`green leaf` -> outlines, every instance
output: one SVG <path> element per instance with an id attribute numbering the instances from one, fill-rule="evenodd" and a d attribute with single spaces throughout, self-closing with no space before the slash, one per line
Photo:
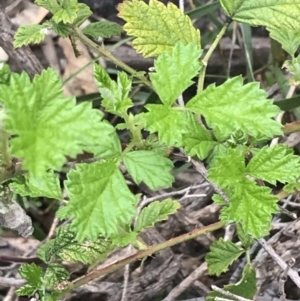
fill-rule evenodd
<path id="1" fill-rule="evenodd" d="M 182 138 L 183 133 L 187 132 L 188 124 L 190 118 L 190 113 L 178 110 L 173 107 L 170 108 L 163 105 L 157 105 L 149 104 L 145 106 L 149 112 L 143 115 L 146 125 L 146 129 L 151 133 L 158 132 L 159 138 L 162 142 L 170 146 L 182 146 Z"/>
<path id="2" fill-rule="evenodd" d="M 14 46 L 16 48 L 20 47 L 24 45 L 28 45 L 32 43 L 37 44 L 43 41 L 44 40 L 47 33 L 47 28 L 46 28 L 42 25 L 35 24 L 33 25 L 27 25 L 19 27 L 15 35 Z"/>
<path id="3" fill-rule="evenodd" d="M 101 124 L 101 135 L 95 143 L 91 145 L 85 146 L 84 147 L 85 150 L 94 154 L 95 157 L 98 157 L 107 159 L 117 157 L 121 155 L 122 151 L 122 149 L 119 137 L 115 129 L 109 122 L 105 121 L 104 120 Z"/>
<path id="4" fill-rule="evenodd" d="M 266 1 L 248 0 L 238 0 L 234 1 L 230 0 L 221 0 L 221 4 L 227 15 L 237 22 L 247 23 L 253 26 L 265 26 L 270 28 L 285 29 L 292 29 L 299 30 L 300 17 L 299 13 L 300 9 L 300 4 L 299 0 L 270 0 Z"/>
<path id="5" fill-rule="evenodd" d="M 203 114 L 208 124 L 214 131 L 214 133 L 219 141 L 225 140 L 230 134 L 238 129 L 254 137 L 262 136 L 271 138 L 275 135 L 282 135 L 281 124 L 273 120 L 272 117 L 279 113 L 279 109 L 268 99 L 265 91 L 259 88 L 259 83 L 250 83 L 243 85 L 242 77 L 238 76 L 227 80 L 225 83 L 217 87 L 213 84 L 209 86 L 202 92 L 198 94 L 188 102 L 186 107 L 198 114 Z"/>
<path id="6" fill-rule="evenodd" d="M 55 199 L 62 200 L 63 198 L 59 181 L 58 176 L 53 172 L 48 172 L 43 174 L 43 176 L 39 177 L 34 177 L 30 175 L 27 175 L 14 182 L 10 183 L 10 188 L 16 193 L 22 196 L 29 196 L 34 198 L 37 197 L 46 197 Z"/>
<path id="7" fill-rule="evenodd" d="M 59 22 L 63 22 L 65 24 L 72 24 L 75 20 L 77 17 L 77 13 L 79 10 L 78 0 L 65 0 L 62 2 L 62 6 L 54 13 L 52 18 L 54 22 L 59 23 Z"/>
<path id="8" fill-rule="evenodd" d="M 228 149 L 226 155 L 222 156 L 216 157 L 214 162 L 214 166 L 209 169 L 208 174 L 209 179 L 217 184 L 222 187 L 226 187 L 230 185 L 234 185 L 244 181 L 246 172 L 244 153 L 238 149 Z"/>
<path id="9" fill-rule="evenodd" d="M 191 156 L 195 156 L 195 155 L 202 160 L 204 160 L 208 155 L 211 150 L 212 150 L 216 143 L 212 138 L 208 131 L 203 128 L 196 120 L 194 116 L 191 118 L 191 122 L 190 127 L 188 132 L 183 134 L 183 145 L 186 152 Z"/>
<path id="10" fill-rule="evenodd" d="M 150 74 L 150 78 L 156 92 L 159 96 L 162 102 L 167 106 L 171 106 L 176 100 L 187 88 L 193 84 L 192 80 L 197 74 L 200 68 L 199 58 L 202 52 L 195 43 L 190 43 L 186 45 L 179 41 L 174 47 L 171 54 L 167 52 L 163 52 L 154 63 L 155 67 L 155 72 Z"/>
<path id="11" fill-rule="evenodd" d="M 257 291 L 256 282 L 256 273 L 255 269 L 252 265 L 248 264 L 244 266 L 242 278 L 238 283 L 234 284 L 225 285 L 223 289 L 232 293 L 238 296 L 240 296 L 249 300 L 252 300 Z M 209 297 L 208 295 L 207 301 L 214 301 L 216 297 L 225 298 L 229 300 L 228 297 L 220 293 L 213 291 L 209 293 Z"/>
<path id="12" fill-rule="evenodd" d="M 133 151 L 126 154 L 123 159 L 126 167 L 130 175 L 137 185 L 144 182 L 148 187 L 154 191 L 158 190 L 160 188 L 167 188 L 171 186 L 174 178 L 170 172 L 173 167 L 172 161 L 152 151 L 142 150 L 137 151 Z"/>
<path id="13" fill-rule="evenodd" d="M 282 183 L 295 182 L 300 175 L 300 160 L 299 156 L 293 155 L 292 151 L 287 146 L 281 145 L 277 145 L 272 147 L 265 146 L 253 157 L 247 167 L 247 171 L 250 175 L 268 182 L 275 185 L 277 180 Z"/>
<path id="14" fill-rule="evenodd" d="M 50 28 L 54 30 L 56 34 L 62 37 L 69 37 L 71 32 L 71 28 L 67 25 L 61 22 L 57 23 L 56 23 L 51 19 L 46 21 L 43 24 L 45 27 Z"/>
<path id="15" fill-rule="evenodd" d="M 117 36 L 121 34 L 122 32 L 122 27 L 115 23 L 114 23 L 107 21 L 101 21 L 97 22 L 91 23 L 84 28 L 83 31 L 84 34 L 89 36 L 95 39 L 99 39 L 100 37 L 107 38 L 111 37 L 112 36 Z"/>
<path id="16" fill-rule="evenodd" d="M 111 79 L 107 72 L 99 65 L 95 63 L 94 67 L 95 69 L 94 75 L 99 88 L 100 93 L 103 98 L 102 104 L 108 112 L 121 116 L 131 107 L 134 105 L 128 95 L 131 89 L 131 81 L 125 72 L 119 72 L 118 75 L 117 83 Z"/>
<path id="17" fill-rule="evenodd" d="M 289 81 L 291 83 L 289 84 L 298 85 L 300 84 L 300 55 L 296 56 L 298 57 L 291 59 L 293 60 L 288 60 L 284 62 L 283 67 L 284 68 L 290 73 L 291 73 L 292 76 Z"/>
<path id="18" fill-rule="evenodd" d="M 293 193 L 299 191 L 300 191 L 300 182 L 292 182 L 294 183 L 290 183 L 284 186 L 283 190 L 289 193 Z"/>
<path id="19" fill-rule="evenodd" d="M 10 67 L 8 66 L 9 65 L 3 62 L 0 62 L 0 85 L 5 84 L 3 85 L 8 85 L 10 80 L 11 72 Z"/>
<path id="20" fill-rule="evenodd" d="M 54 259 L 59 258 L 63 260 L 76 263 L 77 262 L 81 262 L 85 264 L 92 264 L 96 262 L 99 262 L 103 259 L 114 249 L 114 245 L 111 240 L 100 236 L 93 242 L 90 240 L 85 240 L 81 243 L 76 240 L 76 233 L 71 230 L 69 225 L 65 227 L 60 227 L 57 231 L 56 238 L 42 245 L 38 250 L 38 256 L 46 262 L 48 262 Z"/>
<path id="21" fill-rule="evenodd" d="M 16 290 L 16 294 L 19 296 L 26 296 L 30 297 L 34 295 L 36 291 L 36 288 L 35 287 L 28 284 L 25 284 L 25 285 Z"/>
<path id="22" fill-rule="evenodd" d="M 126 21 L 124 28 L 128 35 L 136 37 L 132 44 L 136 51 L 143 54 L 144 57 L 157 56 L 166 51 L 171 53 L 173 48 L 178 41 L 181 41 L 185 46 L 189 43 L 195 43 L 200 50 L 200 32 L 193 25 L 190 18 L 183 13 L 179 8 L 172 3 L 170 3 L 166 6 L 162 3 L 156 0 L 150 0 L 149 5 L 142 1 L 134 0 L 130 1 L 125 1 L 117 6 L 119 12 L 118 16 Z"/>
<path id="23" fill-rule="evenodd" d="M 153 226 L 156 223 L 160 221 L 165 220 L 167 219 L 169 215 L 176 213 L 176 211 L 181 207 L 180 202 L 169 199 L 165 199 L 167 200 L 153 202 L 149 205 L 143 209 L 138 217 L 135 227 L 135 231 L 138 232 L 144 231 L 146 229 Z"/>
<path id="24" fill-rule="evenodd" d="M 228 208 L 224 208 L 221 215 L 221 220 L 240 222 L 247 233 L 254 236 L 255 238 L 259 238 L 267 234 L 270 231 L 272 214 L 278 212 L 277 204 L 278 200 L 275 196 L 271 194 L 271 189 L 263 186 L 258 186 L 252 181 L 245 179 L 245 181 L 237 184 L 234 187 L 234 192 L 230 200 Z"/>
<path id="25" fill-rule="evenodd" d="M 240 240 L 245 248 L 249 248 L 254 244 L 255 240 L 246 232 L 240 222 L 236 224 L 237 228 L 237 233 Z"/>
<path id="26" fill-rule="evenodd" d="M 217 241 L 213 242 L 210 248 L 210 252 L 206 255 L 205 259 L 208 265 L 209 274 L 214 274 L 218 276 L 223 272 L 226 272 L 229 266 L 238 258 L 244 253 L 244 250 L 236 245 L 230 241 L 225 241 L 222 237 Z"/>
<path id="27" fill-rule="evenodd" d="M 4 107 L 4 124 L 6 131 L 15 136 L 11 141 L 11 152 L 15 157 L 24 159 L 23 166 L 25 170 L 27 169 L 34 176 L 42 176 L 47 169 L 59 170 L 67 160 L 66 155 L 74 157 L 85 149 L 81 145 L 93 145 L 99 138 L 99 134 L 102 130 L 101 115 L 100 111 L 94 110 L 91 103 L 84 103 L 77 105 L 75 98 L 65 98 L 61 88 L 62 84 L 56 72 L 51 69 L 47 69 L 40 75 L 35 76 L 33 83 L 31 83 L 28 75 L 24 73 L 20 74 L 12 74 L 9 86 L 0 86 L 0 100 Z"/>
<path id="28" fill-rule="evenodd" d="M 72 223 L 72 228 L 76 233 L 76 239 L 81 242 L 87 238 L 95 241 L 100 233 L 106 236 L 112 235 L 118 233 L 118 226 L 125 223 L 129 224 L 135 213 L 136 198 L 130 191 L 121 172 L 113 162 L 108 161 L 106 162 L 98 162 L 90 164 L 77 164 L 76 169 L 68 172 L 68 179 L 65 184 L 70 200 L 67 205 L 71 210 L 74 219 Z"/>
<path id="29" fill-rule="evenodd" d="M 78 3 L 77 5 L 78 9 L 77 10 L 77 14 L 76 18 L 73 22 L 74 25 L 78 27 L 88 19 L 93 13 L 90 8 L 86 4 L 82 3 Z"/>
<path id="30" fill-rule="evenodd" d="M 279 29 L 269 29 L 271 38 L 277 41 L 281 44 L 283 49 L 286 50 L 293 58 L 298 48 L 300 44 L 300 34 L 299 30 L 294 30 L 281 28 Z"/>
<path id="31" fill-rule="evenodd" d="M 33 263 L 29 264 L 26 264 L 22 265 L 20 269 L 18 271 L 21 276 L 26 280 L 27 280 L 29 284 L 33 286 L 39 287 L 43 284 L 42 283 L 43 272 L 41 267 L 36 265 Z"/>
<path id="32" fill-rule="evenodd" d="M 44 281 L 46 285 L 46 288 L 51 289 L 55 288 L 56 285 L 63 281 L 65 281 L 69 279 L 70 278 L 70 274 L 69 273 L 61 264 L 57 263 L 56 263 L 49 264 L 44 276 Z"/>
<path id="33" fill-rule="evenodd" d="M 51 13 L 55 13 L 59 8 L 60 6 L 58 5 L 56 0 L 52 1 L 46 0 L 36 0 L 34 1 L 36 5 L 41 6 L 45 8 L 51 12 Z M 53 3 L 55 4 L 57 5 L 53 5 Z"/>

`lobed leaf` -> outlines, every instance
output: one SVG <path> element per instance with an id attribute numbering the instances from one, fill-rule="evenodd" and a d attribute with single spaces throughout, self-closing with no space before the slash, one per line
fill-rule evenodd
<path id="1" fill-rule="evenodd" d="M 209 86 L 202 92 L 198 94 L 187 103 L 186 107 L 198 114 L 203 114 L 208 124 L 214 131 L 214 133 L 218 140 L 223 141 L 233 132 L 235 132 L 237 128 L 249 135 L 256 137 L 264 136 L 270 138 L 276 135 L 282 135 L 281 124 L 272 119 L 280 110 L 273 104 L 271 100 L 267 99 L 267 95 L 265 91 L 259 88 L 259 83 L 250 83 L 243 85 L 242 77 L 238 76 L 227 80 L 225 83 L 217 87 L 213 84 Z"/>
<path id="2" fill-rule="evenodd" d="M 47 33 L 47 28 L 44 27 L 46 26 L 35 24 L 31 25 L 27 25 L 19 27 L 15 35 L 14 46 L 16 48 L 18 48 L 25 45 L 25 46 L 31 44 L 31 43 L 36 44 L 40 43 L 44 40 Z"/>
<path id="3" fill-rule="evenodd" d="M 64 266 L 58 263 L 52 263 L 49 265 L 48 266 L 44 276 L 44 283 L 46 284 L 46 288 L 51 289 L 55 288 L 56 285 L 63 281 L 65 281 L 69 279 L 70 278 L 70 274 L 69 273 Z"/>
<path id="4" fill-rule="evenodd" d="M 288 147 L 283 145 L 278 145 L 271 147 L 265 146 L 253 157 L 247 166 L 247 171 L 250 175 L 268 182 L 274 185 L 276 184 L 276 181 L 283 183 L 295 182 L 300 175 L 300 160 L 299 156 L 294 155 Z"/>
<path id="5" fill-rule="evenodd" d="M 277 204 L 278 200 L 275 196 L 271 194 L 271 189 L 264 186 L 258 186 L 252 181 L 245 179 L 244 182 L 239 183 L 234 186 L 234 192 L 230 199 L 229 207 L 222 209 L 221 220 L 240 222 L 247 233 L 254 236 L 255 238 L 259 238 L 267 234 L 270 231 L 272 214 L 278 212 Z"/>
<path id="6" fill-rule="evenodd" d="M 156 92 L 159 96 L 161 101 L 167 106 L 171 106 L 176 100 L 187 88 L 193 84 L 192 79 L 197 75 L 201 65 L 200 66 L 199 58 L 202 52 L 195 43 L 190 43 L 185 45 L 179 41 L 174 47 L 171 53 L 163 52 L 154 63 L 156 72 L 150 73 L 150 78 Z"/>
<path id="7" fill-rule="evenodd" d="M 143 182 L 151 189 L 154 191 L 158 190 L 160 188 L 167 188 L 171 186 L 174 178 L 170 172 L 173 167 L 172 161 L 160 155 L 153 151 L 141 150 L 137 151 L 133 151 L 126 154 L 123 159 L 126 167 L 130 175 L 135 182 L 135 183 L 139 184 Z"/>
<path id="8" fill-rule="evenodd" d="M 47 69 L 40 75 L 35 76 L 33 82 L 30 82 L 29 76 L 24 73 L 20 74 L 12 74 L 9 86 L 0 85 L 0 100 L 4 107 L 4 126 L 7 131 L 14 136 L 11 140 L 11 152 L 15 157 L 24 159 L 23 167 L 28 170 L 34 176 L 42 176 L 47 169 L 59 170 L 66 161 L 66 156 L 75 157 L 84 150 L 83 145 L 93 145 L 98 139 L 103 127 L 101 121 L 102 115 L 99 111 L 92 109 L 92 104 L 87 102 L 77 105 L 75 98 L 65 98 L 61 89 L 62 83 L 55 71 L 51 69 Z M 102 139 L 106 139 L 105 135 Z"/>
<path id="9" fill-rule="evenodd" d="M 209 274 L 214 274 L 218 276 L 223 272 L 227 271 L 228 267 L 238 258 L 244 253 L 244 250 L 236 245 L 230 241 L 225 241 L 222 237 L 217 241 L 213 242 L 210 248 L 210 252 L 206 255 L 205 259 L 208 265 Z"/>
<path id="10" fill-rule="evenodd" d="M 100 234 L 106 236 L 111 236 L 118 233 L 118 227 L 123 224 L 129 224 L 135 213 L 135 209 L 136 199 L 129 189 L 122 174 L 114 162 L 107 161 L 105 162 L 98 162 L 90 164 L 78 164 L 76 168 L 68 173 L 68 179 L 65 184 L 70 200 L 66 207 L 69 207 L 69 212 L 74 218 L 72 224 L 72 228 L 76 233 L 76 238 L 80 243 L 85 239 L 90 239 L 94 242 Z"/>
<path id="11" fill-rule="evenodd" d="M 26 175 L 26 176 L 15 181 L 10 184 L 10 188 L 16 193 L 22 196 L 29 196 L 34 198 L 39 197 L 46 197 L 61 200 L 63 199 L 62 193 L 58 177 L 53 171 L 45 173 L 40 177 L 34 177 L 30 175 Z"/>
<path id="12" fill-rule="evenodd" d="M 226 155 L 216 157 L 214 162 L 214 166 L 208 170 L 208 176 L 210 180 L 216 183 L 220 186 L 224 188 L 228 186 L 243 182 L 245 178 L 246 172 L 244 153 L 238 149 L 228 149 Z"/>
<path id="13" fill-rule="evenodd" d="M 166 6 L 158 0 L 150 0 L 148 5 L 144 1 L 135 0 L 130 1 L 125 1 L 117 6 L 119 12 L 118 16 L 126 21 L 124 28 L 128 35 L 136 37 L 132 44 L 136 51 L 143 54 L 144 57 L 158 56 L 165 51 L 172 53 L 171 52 L 176 43 L 180 41 L 185 45 L 189 43 L 194 43 L 200 50 L 200 32 L 193 25 L 190 18 L 183 13 L 178 7 L 171 3 Z"/>
<path id="14" fill-rule="evenodd" d="M 271 38 L 277 41 L 281 44 L 283 49 L 287 51 L 293 58 L 300 45 L 300 34 L 299 30 L 294 30 L 281 28 L 279 29 L 269 29 L 270 35 Z"/>
<path id="15" fill-rule="evenodd" d="M 61 3 L 63 4 L 57 9 L 53 15 L 52 20 L 57 23 L 62 22 L 65 24 L 72 24 L 75 20 L 77 17 L 77 13 L 79 10 L 78 0 L 65 0 Z"/>
<path id="16" fill-rule="evenodd" d="M 32 296 L 36 291 L 37 290 L 42 288 L 43 286 L 43 271 L 41 267 L 36 265 L 33 263 L 29 264 L 26 264 L 22 265 L 20 269 L 18 271 L 21 276 L 26 280 L 27 280 L 28 284 L 25 285 L 20 288 L 16 291 L 17 295 L 21 296 L 22 295 Z"/>
<path id="17" fill-rule="evenodd" d="M 191 114 L 188 112 L 180 111 L 173 107 L 169 107 L 162 105 L 147 104 L 146 108 L 149 112 L 143 115 L 144 120 L 146 129 L 151 133 L 158 132 L 159 140 L 167 145 L 172 146 L 181 146 L 182 144 L 183 134 L 187 132 L 188 130 L 190 119 Z"/>
<path id="18" fill-rule="evenodd" d="M 253 26 L 265 26 L 270 28 L 285 29 L 291 29 L 298 30 L 300 22 L 300 0 L 269 0 L 265 1 L 249 0 L 238 0 L 234 1 L 230 0 L 221 0 L 221 4 L 227 15 L 237 22 L 247 23 Z"/>
<path id="19" fill-rule="evenodd" d="M 111 240 L 100 236 L 94 242 L 90 240 L 85 240 L 81 243 L 76 240 L 76 233 L 71 230 L 69 226 L 65 227 L 60 227 L 57 232 L 56 238 L 42 245 L 38 250 L 38 256 L 47 263 L 56 258 L 58 258 L 71 262 L 81 262 L 85 264 L 92 264 L 99 261 L 103 259 L 113 250 L 114 246 Z"/>
<path id="20" fill-rule="evenodd" d="M 100 65 L 96 64 L 94 66 L 94 73 L 95 79 L 99 88 L 100 93 L 103 99 L 102 104 L 108 112 L 121 116 L 131 107 L 134 105 L 128 95 L 131 89 L 131 81 L 125 72 L 119 72 L 118 75 L 117 83 L 111 79 L 107 72 Z"/>
<path id="21" fill-rule="evenodd" d="M 169 215 L 176 213 L 176 211 L 181 207 L 180 202 L 169 199 L 165 199 L 167 200 L 153 202 L 149 205 L 143 209 L 138 217 L 134 231 L 139 232 L 143 231 L 148 228 L 153 226 L 156 223 L 160 221 L 165 220 L 167 219 Z"/>

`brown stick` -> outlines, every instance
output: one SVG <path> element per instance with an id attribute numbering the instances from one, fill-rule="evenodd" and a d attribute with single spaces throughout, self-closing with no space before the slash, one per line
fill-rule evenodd
<path id="1" fill-rule="evenodd" d="M 18 66 L 20 70 L 23 70 L 28 73 L 32 79 L 36 74 L 40 74 L 43 70 L 42 66 L 37 58 L 30 49 L 29 47 L 23 47 L 15 49 L 13 45 L 14 36 L 16 32 L 14 26 L 6 14 L 4 10 L 0 4 L 0 45 L 9 56 L 10 58 L 14 59 Z"/>

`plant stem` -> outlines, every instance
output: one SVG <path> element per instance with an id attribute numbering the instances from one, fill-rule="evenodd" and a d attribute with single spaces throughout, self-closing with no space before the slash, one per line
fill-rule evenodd
<path id="1" fill-rule="evenodd" d="M 104 46 L 100 46 L 84 35 L 80 29 L 78 28 L 74 28 L 74 33 L 77 38 L 84 44 L 95 51 L 100 55 L 104 57 L 112 62 L 133 76 L 139 79 L 142 83 L 151 88 L 152 86 L 151 82 L 143 75 L 132 68 L 114 56 L 108 51 L 106 50 Z"/>
<path id="2" fill-rule="evenodd" d="M 137 253 L 115 262 L 98 270 L 96 270 L 73 281 L 72 289 L 75 289 L 101 276 L 114 271 L 126 265 L 136 261 L 142 258 L 147 257 L 157 252 L 180 243 L 190 240 L 200 235 L 203 235 L 222 228 L 226 224 L 222 221 L 203 227 L 199 229 L 196 229 L 190 232 L 171 239 L 162 243 L 152 246 L 151 246 L 144 250 L 138 251 Z M 66 296 L 71 290 L 68 290 L 64 292 L 62 297 Z"/>
<path id="3" fill-rule="evenodd" d="M 210 58 L 213 52 L 217 46 L 219 42 L 225 33 L 230 23 L 228 22 L 226 22 L 221 30 L 210 47 L 206 54 L 202 60 L 203 65 L 200 71 L 198 80 L 198 84 L 197 93 L 200 93 L 203 89 L 204 85 L 204 81 L 206 73 L 207 65 Z"/>

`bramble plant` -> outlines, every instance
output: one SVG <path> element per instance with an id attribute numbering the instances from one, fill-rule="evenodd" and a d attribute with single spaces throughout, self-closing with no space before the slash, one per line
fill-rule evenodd
<path id="1" fill-rule="evenodd" d="M 125 22 L 124 31 L 133 38 L 132 47 L 145 57 L 155 57 L 154 70 L 148 73 L 138 72 L 117 59 L 102 45 L 95 44 L 94 39 L 120 34 L 122 30 L 118 25 L 104 21 L 93 23 L 81 30 L 79 26 L 91 15 L 90 9 L 76 0 L 36 0 L 35 3 L 49 10 L 53 17 L 41 25 L 29 25 L 18 28 L 14 43 L 15 47 L 41 42 L 51 28 L 60 36 L 70 38 L 76 54 L 76 40 L 80 41 L 124 70 L 118 73 L 117 81 L 112 80 L 107 72 L 96 63 L 94 75 L 102 98 L 102 107 L 108 112 L 122 118 L 123 122 L 115 127 L 103 119 L 104 114 L 87 102 L 76 104 L 75 97 L 63 97 L 61 78 L 50 68 L 31 79 L 26 73 L 18 74 L 12 72 L 4 65 L 1 70 L 0 101 L 3 106 L 1 138 L 2 184 L 9 180 L 9 188 L 19 195 L 35 197 L 42 196 L 58 200 L 66 205 L 57 211 L 57 218 L 72 221 L 58 228 L 55 237 L 39 248 L 38 255 L 47 265 L 46 271 L 34 264 L 24 264 L 18 272 L 29 282 L 17 291 L 19 295 L 38 296 L 40 300 L 58 300 L 74 289 L 106 273 L 166 248 L 235 222 L 242 247 L 221 239 L 213 243 L 206 259 L 210 273 L 218 275 L 225 271 L 236 259 L 249 250 L 254 241 L 270 233 L 272 214 L 277 213 L 279 196 L 273 195 L 270 187 L 278 181 L 286 185 L 285 196 L 299 186 L 297 180 L 300 175 L 300 159 L 285 145 L 268 146 L 266 142 L 284 133 L 286 127 L 273 119 L 281 111 L 256 82 L 244 84 L 241 76 L 231 78 L 219 86 L 213 84 L 204 89 L 204 80 L 209 59 L 232 20 L 256 26 L 266 26 L 272 38 L 280 42 L 291 57 L 284 65 L 292 75 L 291 84 L 299 84 L 299 56 L 294 56 L 299 45 L 300 5 L 288 0 L 269 0 L 267 5 L 262 1 L 251 0 L 245 1 L 220 0 L 221 6 L 229 18 L 207 52 L 203 52 L 200 32 L 192 24 L 191 19 L 171 2 L 166 6 L 157 0 L 150 0 L 149 4 L 138 0 L 125 1 L 118 6 L 119 15 Z M 172 239 L 158 245 L 146 246 L 138 234 L 174 213 L 180 208 L 180 202 L 170 199 L 153 202 L 136 215 L 140 195 L 136 195 L 128 188 L 123 174 L 125 169 L 136 184 L 144 183 L 152 190 L 171 187 L 174 179 L 171 173 L 173 164 L 167 155 L 173 147 L 192 157 L 193 163 L 205 167 L 201 162 L 209 158 L 207 178 L 217 188 L 213 200 L 222 206 L 219 222 Z M 103 260 L 117 247 L 124 247 L 131 244 L 140 250 L 133 256 L 124 259 L 104 270 L 95 270 L 73 281 L 61 261 L 80 262 L 93 266 Z M 138 81 L 156 92 L 160 99 L 161 104 L 146 104 L 146 112 L 134 115 L 129 109 L 135 106 L 129 96 L 133 79 Z M 255 271 L 249 260 L 239 284 L 224 288 L 251 300 L 255 293 Z M 68 197 L 64 199 L 57 172 L 61 171 L 68 157 L 74 158 L 84 151 L 94 154 L 94 163 L 76 163 L 76 168 L 69 171 L 63 185 Z M 192 83 L 198 77 L 197 94 L 184 104 L 177 100 Z M 130 140 L 123 150 L 117 132 L 120 128 L 130 131 Z M 8 175 L 4 173 L 16 159 L 23 164 Z M 297 131 L 290 123 L 287 132 Z M 248 286 L 245 291 L 238 290 L 239 285 Z M 210 299 L 220 295 L 212 292 Z M 262 182 L 272 184 L 263 187 Z"/>

